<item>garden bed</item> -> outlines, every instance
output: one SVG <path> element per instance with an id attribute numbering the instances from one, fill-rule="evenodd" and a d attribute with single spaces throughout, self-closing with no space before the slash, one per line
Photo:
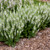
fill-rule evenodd
<path id="1" fill-rule="evenodd" d="M 45 3 L 35 0 L 37 1 L 33 1 L 33 3 L 31 2 L 30 4 L 29 0 L 27 2 L 23 0 L 21 1 L 23 2 L 19 1 L 18 3 L 14 1 L 13 0 L 12 3 L 11 3 L 8 3 L 12 1 L 6 1 L 5 2 L 2 0 L 1 4 L 0 5 L 0 50 L 50 50 L 50 3 L 48 2 L 43 2 Z M 45 1 L 49 1 L 47 0 L 42 0 Z M 14 4 L 16 5 L 12 4 L 13 3 L 16 3 Z"/>
<path id="2" fill-rule="evenodd" d="M 18 43 L 17 42 L 15 47 L 10 47 L 6 45 L 4 45 L 4 44 L 0 42 L 0 50 L 50 50 L 50 28 L 46 28 L 45 30 L 42 30 L 38 32 L 37 36 L 36 36 L 33 38 L 28 39 L 26 38 L 20 39 L 20 40 Z"/>

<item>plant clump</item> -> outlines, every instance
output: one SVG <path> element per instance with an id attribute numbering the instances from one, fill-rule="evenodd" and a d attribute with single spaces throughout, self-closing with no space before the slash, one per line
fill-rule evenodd
<path id="1" fill-rule="evenodd" d="M 0 12 L 0 41 L 4 41 L 5 42 L 5 44 L 8 44 L 9 46 L 14 46 L 16 44 L 16 42 L 18 42 L 20 38 L 22 38 L 22 37 L 30 38 L 35 36 L 38 31 L 45 28 L 45 27 L 50 27 L 50 7 L 49 7 L 49 3 L 43 3 L 43 4 L 40 2 L 37 3 L 37 4 L 34 3 L 34 4 L 31 5 L 27 3 L 27 5 L 25 5 L 25 3 L 23 3 L 24 5 L 22 6 L 21 7 L 19 6 L 19 7 L 17 6 L 16 7 L 18 7 L 18 8 L 15 9 L 13 9 L 13 13 L 12 10 L 10 10 L 6 8 L 6 9 L 4 9 L 4 11 L 1 10 Z M 3 5 L 4 7 L 5 5 Z M 24 1 L 23 1 L 24 2 Z M 19 8 L 20 7 L 20 8 Z M 17 9 L 17 10 L 16 10 Z"/>

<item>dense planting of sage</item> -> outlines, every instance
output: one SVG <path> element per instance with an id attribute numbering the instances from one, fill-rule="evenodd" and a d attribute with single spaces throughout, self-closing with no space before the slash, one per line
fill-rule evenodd
<path id="1" fill-rule="evenodd" d="M 8 9 L 12 11 L 15 10 L 17 10 L 17 8 L 22 7 L 25 5 L 32 5 L 34 1 L 32 0 L 0 0 L 0 11 L 5 11 L 3 10 Z"/>
<path id="2" fill-rule="evenodd" d="M 20 38 L 22 38 L 22 37 L 30 38 L 30 37 L 34 37 L 39 30 L 44 29 L 46 27 L 50 26 L 50 7 L 49 7 L 50 4 L 48 3 L 46 4 L 45 2 L 43 5 L 40 3 L 37 6 L 36 4 L 32 4 L 32 5 L 30 5 L 28 4 L 26 5 L 24 4 L 24 7 L 21 6 L 21 7 L 20 6 L 18 7 L 18 11 L 17 10 L 14 10 L 13 12 L 10 11 L 7 9 L 3 11 L 1 10 L 1 12 L 0 12 L 0 41 L 4 41 L 5 42 L 5 44 L 8 44 L 10 46 L 10 45 L 12 46 L 15 45 L 17 41 L 18 42 Z M 26 2 L 25 3 L 26 3 Z M 17 7 L 17 6 L 16 7 Z M 19 8 L 20 7 L 20 8 Z M 15 12 L 16 11 L 16 12 Z"/>

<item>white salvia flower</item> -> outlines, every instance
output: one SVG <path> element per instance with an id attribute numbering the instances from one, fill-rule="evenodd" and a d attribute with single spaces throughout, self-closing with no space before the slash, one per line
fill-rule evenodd
<path id="1" fill-rule="evenodd" d="M 13 36 L 12 34 L 12 38 L 13 40 Z"/>
<path id="2" fill-rule="evenodd" d="M 19 20 L 19 17 L 17 17 L 17 20 Z"/>
<path id="3" fill-rule="evenodd" d="M 21 11 L 21 16 L 23 14 Z"/>
<path id="4" fill-rule="evenodd" d="M 19 33 L 18 29 L 17 32 L 18 33 Z"/>
<path id="5" fill-rule="evenodd" d="M 7 8 L 10 8 L 8 5 Z"/>
<path id="6" fill-rule="evenodd" d="M 23 16 L 23 21 L 25 19 Z"/>
<path id="7" fill-rule="evenodd" d="M 1 23 L 0 25 L 1 27 Z"/>
<path id="8" fill-rule="evenodd" d="M 43 12 L 43 10 L 40 11 Z"/>
<path id="9" fill-rule="evenodd" d="M 9 8 L 13 6 L 11 5 L 10 3 Z"/>
<path id="10" fill-rule="evenodd" d="M 16 20 L 14 17 L 13 20 Z"/>
<path id="11" fill-rule="evenodd" d="M 22 3 L 22 0 L 20 0 L 20 3 Z"/>
<path id="12" fill-rule="evenodd" d="M 40 22 L 38 25 L 39 28 L 40 24 Z"/>
<path id="13" fill-rule="evenodd" d="M 16 31 L 14 34 L 16 35 Z"/>
<path id="14" fill-rule="evenodd" d="M 6 33 L 4 33 L 5 36 L 8 40 L 8 35 L 7 37 Z"/>
<path id="15" fill-rule="evenodd" d="M 11 37 L 9 34 L 9 39 Z"/>
<path id="16" fill-rule="evenodd" d="M 37 6 L 36 9 L 39 9 Z"/>
<path id="17" fill-rule="evenodd" d="M 46 11 L 42 12 L 44 13 L 48 12 Z"/>
<path id="18" fill-rule="evenodd" d="M 4 15 L 6 15 L 7 14 L 5 10 Z"/>
<path id="19" fill-rule="evenodd" d="M 20 25 L 18 28 L 21 29 Z"/>
<path id="20" fill-rule="evenodd" d="M 25 12 L 28 10 L 26 7 Z"/>
<path id="21" fill-rule="evenodd" d="M 30 19 L 27 20 L 30 21 Z"/>
<path id="22" fill-rule="evenodd" d="M 39 15 L 39 10 L 38 13 Z"/>
<path id="23" fill-rule="evenodd" d="M 8 0 L 3 0 L 6 2 Z"/>
<path id="24" fill-rule="evenodd" d="M 40 20 L 41 19 L 38 19 L 38 23 Z"/>
<path id="25" fill-rule="evenodd" d="M 39 30 L 40 29 L 36 30 L 39 31 Z"/>
<path id="26" fill-rule="evenodd" d="M 40 2 L 39 5 L 40 7 Z"/>
<path id="27" fill-rule="evenodd" d="M 32 16 L 33 15 L 30 15 L 30 19 Z"/>
<path id="28" fill-rule="evenodd" d="M 21 31 L 20 32 L 21 34 Z"/>
<path id="29" fill-rule="evenodd" d="M 25 11 L 23 11 L 24 13 L 25 15 Z"/>
<path id="30" fill-rule="evenodd" d="M 34 30 L 36 30 L 36 27 L 34 25 Z"/>
<path id="31" fill-rule="evenodd" d="M 38 16 L 34 16 L 36 17 L 37 20 L 38 18 Z"/>
<path id="32" fill-rule="evenodd" d="M 24 27 L 24 25 L 20 26 L 23 27 Z"/>
<path id="33" fill-rule="evenodd" d="M 23 30 L 22 28 L 21 33 Z"/>
<path id="34" fill-rule="evenodd" d="M 33 32 L 34 34 L 34 29 Z"/>

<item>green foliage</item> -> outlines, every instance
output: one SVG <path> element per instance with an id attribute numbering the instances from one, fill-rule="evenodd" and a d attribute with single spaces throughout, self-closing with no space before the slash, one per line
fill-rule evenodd
<path id="1" fill-rule="evenodd" d="M 33 37 L 35 33 L 31 32 L 33 31 L 33 28 L 34 24 L 28 21 L 26 21 L 28 22 L 24 24 L 24 29 L 21 34 L 21 36 L 31 38 L 29 37 Z"/>
<path id="2" fill-rule="evenodd" d="M 26 2 L 26 1 L 22 0 L 23 3 L 21 5 L 20 4 L 18 5 L 18 2 L 17 5 L 15 4 L 15 7 L 11 8 L 8 9 L 6 8 L 7 6 L 4 5 L 5 9 L 2 9 L 0 13 L 0 41 L 4 41 L 5 42 L 5 44 L 8 44 L 9 46 L 14 46 L 16 44 L 16 42 L 18 42 L 20 38 L 22 38 L 22 37 L 30 38 L 30 37 L 34 37 L 39 30 L 44 29 L 46 27 L 50 26 L 50 7 L 49 7 L 49 3 L 44 3 L 42 4 L 39 2 L 38 5 L 37 4 L 32 4 L 30 2 Z M 26 4 L 27 3 L 27 4 Z M 9 5 L 9 4 L 8 4 Z M 20 6 L 19 5 L 20 5 Z M 21 7 L 20 7 L 21 6 Z M 4 11 L 3 11 L 4 10 Z"/>
<path id="3" fill-rule="evenodd" d="M 4 13 L 0 13 L 4 15 L 1 17 L 0 18 L 1 20 L 0 21 L 2 21 L 0 24 L 0 39 L 1 37 L 0 41 L 3 41 L 10 46 L 11 44 L 11 46 L 15 45 L 15 43 L 19 41 L 20 34 L 19 34 L 18 30 L 19 28 L 17 26 L 18 22 L 17 24 L 18 20 L 16 20 L 14 16 L 15 16 L 14 12 L 13 15 L 12 15 L 11 11 L 9 15 L 6 11 Z M 16 13 L 16 15 L 17 15 L 17 14 Z M 2 17 L 3 17 L 3 18 L 2 19 Z M 15 23 L 15 21 L 16 21 L 16 22 Z M 20 31 L 20 30 L 19 29 L 19 31 Z"/>
<path id="4" fill-rule="evenodd" d="M 1 0 L 0 3 L 0 12 L 8 9 L 9 10 L 13 12 L 15 9 L 15 11 L 19 9 L 17 8 L 24 7 L 24 5 L 31 5 L 35 4 L 38 5 L 39 3 L 39 2 L 42 4 L 44 4 L 44 2 L 40 2 L 41 1 L 35 0 Z M 47 2 L 46 1 L 46 3 L 47 3 Z"/>

